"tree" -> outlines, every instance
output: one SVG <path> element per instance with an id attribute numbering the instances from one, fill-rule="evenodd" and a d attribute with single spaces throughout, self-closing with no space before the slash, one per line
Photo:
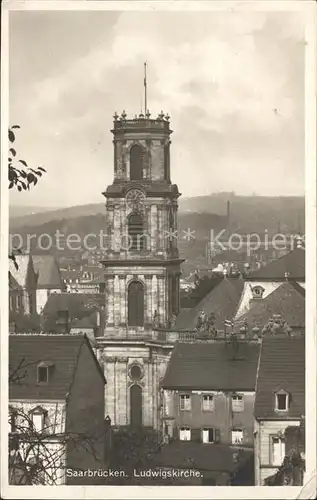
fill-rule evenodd
<path id="1" fill-rule="evenodd" d="M 19 191 L 31 189 L 30 188 L 31 185 L 36 185 L 38 181 L 38 177 L 41 177 L 44 172 L 47 172 L 43 167 L 39 167 L 36 169 L 29 167 L 26 161 L 21 159 L 17 159 L 17 151 L 13 146 L 15 142 L 16 138 L 15 134 L 15 130 L 21 127 L 18 125 L 14 125 L 8 130 L 8 134 L 10 145 L 8 159 L 8 171 L 9 189 L 15 188 Z"/>
<path id="2" fill-rule="evenodd" d="M 140 479 L 133 477 L 133 470 L 148 469 L 155 465 L 155 458 L 160 451 L 163 444 L 162 440 L 158 432 L 152 429 L 141 428 L 135 430 L 129 427 L 123 427 L 113 434 L 113 452 L 111 466 L 116 469 L 120 469 L 125 471 L 127 477 L 114 480 L 115 484 L 140 484 Z"/>
<path id="3" fill-rule="evenodd" d="M 17 151 L 13 146 L 16 140 L 15 131 L 16 129 L 20 129 L 20 125 L 13 125 L 8 131 L 8 136 L 10 144 L 8 159 L 8 171 L 9 189 L 16 188 L 19 192 L 23 190 L 29 190 L 31 185 L 36 185 L 38 181 L 38 177 L 41 177 L 46 170 L 42 167 L 38 167 L 36 170 L 29 167 L 26 161 L 17 158 Z M 15 258 L 17 254 L 21 254 L 21 250 L 12 248 L 8 258 L 12 260 L 16 268 L 18 268 L 18 266 Z"/>
<path id="4" fill-rule="evenodd" d="M 292 331 L 292 330 L 287 323 L 285 319 L 283 319 L 281 315 L 277 314 L 274 314 L 267 324 L 263 327 L 262 331 L 262 335 L 273 335 L 271 336 L 283 334 L 289 336 L 291 335 Z"/>

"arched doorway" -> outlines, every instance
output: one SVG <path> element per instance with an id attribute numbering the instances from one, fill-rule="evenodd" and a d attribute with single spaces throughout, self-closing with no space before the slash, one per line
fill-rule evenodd
<path id="1" fill-rule="evenodd" d="M 128 291 L 128 326 L 144 326 L 144 288 L 143 284 L 139 281 L 133 281 L 129 284 Z"/>
<path id="2" fill-rule="evenodd" d="M 142 426 L 142 389 L 138 384 L 133 384 L 130 389 L 130 423 L 133 428 L 138 428 Z"/>

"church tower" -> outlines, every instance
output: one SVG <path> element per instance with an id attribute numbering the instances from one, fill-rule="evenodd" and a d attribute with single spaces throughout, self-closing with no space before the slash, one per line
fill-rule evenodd
<path id="1" fill-rule="evenodd" d="M 162 112 L 155 118 L 151 118 L 150 112 L 129 118 L 124 110 L 120 116 L 115 113 L 112 132 L 114 149 L 114 181 L 103 194 L 106 198 L 106 214 L 107 244 L 106 257 L 103 263 L 105 270 L 106 325 L 103 337 L 98 338 L 100 356 L 104 366 L 107 381 L 105 399 L 106 411 L 115 426 L 129 425 L 136 426 L 141 425 L 158 428 L 160 423 L 160 404 L 159 383 L 165 372 L 166 365 L 173 346 L 167 342 L 165 332 L 171 320 L 179 311 L 179 292 L 180 262 L 177 244 L 177 215 L 179 191 L 176 185 L 171 183 L 170 174 L 170 117 Z"/>

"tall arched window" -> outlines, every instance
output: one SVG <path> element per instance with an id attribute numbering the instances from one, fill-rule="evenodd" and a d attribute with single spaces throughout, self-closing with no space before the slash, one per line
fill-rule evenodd
<path id="1" fill-rule="evenodd" d="M 138 428 L 142 426 L 142 388 L 138 385 L 135 384 L 131 386 L 130 391 L 130 423 L 133 428 Z"/>
<path id="2" fill-rule="evenodd" d="M 137 213 L 132 213 L 128 219 L 128 225 L 129 245 L 129 250 L 143 250 L 145 247 L 145 239 L 144 234 L 143 219 L 141 215 Z"/>
<path id="3" fill-rule="evenodd" d="M 170 148 L 169 144 L 166 144 L 164 147 L 164 179 L 168 181 L 170 180 Z"/>
<path id="4" fill-rule="evenodd" d="M 130 150 L 130 179 L 133 180 L 141 180 L 143 177 L 144 152 L 143 148 L 139 145 L 133 145 Z"/>
<path id="5" fill-rule="evenodd" d="M 128 326 L 144 326 L 144 287 L 142 283 L 138 281 L 133 281 L 129 284 L 128 291 Z"/>

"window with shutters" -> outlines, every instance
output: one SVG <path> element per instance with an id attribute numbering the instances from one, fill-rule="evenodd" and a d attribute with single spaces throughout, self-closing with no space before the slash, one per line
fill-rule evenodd
<path id="1" fill-rule="evenodd" d="M 144 149 L 139 145 L 133 145 L 130 150 L 130 180 L 141 180 L 143 177 L 144 155 Z"/>
<path id="2" fill-rule="evenodd" d="M 205 443 L 211 443 L 215 442 L 215 433 L 213 428 L 206 428 L 202 429 L 202 442 Z"/>
<path id="3" fill-rule="evenodd" d="M 239 428 L 236 428 L 232 430 L 232 444 L 234 445 L 238 444 L 242 444 L 243 442 L 243 430 Z"/>
<path id="4" fill-rule="evenodd" d="M 282 463 L 284 459 L 285 455 L 285 438 L 280 436 L 271 436 L 271 464 L 275 466 L 280 466 Z"/>
<path id="5" fill-rule="evenodd" d="M 129 249 L 134 251 L 138 250 L 144 250 L 145 246 L 145 237 L 144 232 L 143 219 L 141 215 L 137 213 L 132 213 L 128 219 L 128 225 L 129 245 Z"/>
<path id="6" fill-rule="evenodd" d="M 142 283 L 138 281 L 132 281 L 128 287 L 128 326 L 144 326 L 144 288 Z"/>
<path id="7" fill-rule="evenodd" d="M 280 391 L 275 394 L 275 410 L 278 411 L 283 411 L 285 412 L 289 410 L 289 393 L 288 393 L 284 391 Z"/>
<path id="8" fill-rule="evenodd" d="M 243 395 L 236 394 L 232 396 L 232 411 L 235 412 L 242 412 L 244 409 L 244 400 Z"/>
<path id="9" fill-rule="evenodd" d="M 179 396 L 179 400 L 180 410 L 183 411 L 190 411 L 191 409 L 191 399 L 190 395 L 186 394 L 183 394 Z"/>
<path id="10" fill-rule="evenodd" d="M 183 441 L 190 441 L 191 439 L 191 432 L 190 428 L 186 427 L 180 427 L 179 432 L 179 439 Z"/>
<path id="11" fill-rule="evenodd" d="M 214 399 L 213 395 L 203 395 L 202 398 L 202 410 L 205 411 L 213 411 L 214 409 Z"/>

